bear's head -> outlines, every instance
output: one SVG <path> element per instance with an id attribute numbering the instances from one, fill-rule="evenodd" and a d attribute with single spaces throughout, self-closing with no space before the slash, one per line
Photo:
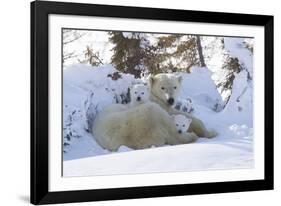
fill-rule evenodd
<path id="1" fill-rule="evenodd" d="M 178 97 L 179 92 L 181 87 L 182 77 L 174 74 L 158 74 L 154 76 L 150 75 L 148 81 L 149 79 L 149 87 L 151 94 L 152 95 L 153 95 L 159 99 L 164 103 L 170 106 L 174 104 Z"/>
<path id="2" fill-rule="evenodd" d="M 149 100 L 149 93 L 148 89 L 145 85 L 141 84 L 136 84 L 132 86 L 130 90 L 131 103 L 136 104 L 138 104 L 143 103 Z"/>
<path id="3" fill-rule="evenodd" d="M 172 116 L 174 120 L 175 125 L 177 129 L 178 133 L 180 133 L 180 134 L 188 131 L 190 125 L 192 121 L 192 119 L 180 114 L 176 115 L 174 115 Z"/>

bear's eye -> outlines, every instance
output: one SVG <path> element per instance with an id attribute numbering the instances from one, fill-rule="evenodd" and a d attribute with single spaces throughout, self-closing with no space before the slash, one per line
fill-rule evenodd
<path id="1" fill-rule="evenodd" d="M 137 94 L 137 92 L 134 93 Z"/>
<path id="2" fill-rule="evenodd" d="M 179 126 L 177 123 L 176 126 Z"/>
<path id="3" fill-rule="evenodd" d="M 166 88 L 162 87 L 160 88 L 163 90 Z"/>
<path id="4" fill-rule="evenodd" d="M 176 85 L 174 88 L 175 89 L 177 89 Z"/>
<path id="5" fill-rule="evenodd" d="M 144 95 L 144 92 L 140 93 L 143 95 Z"/>
<path id="6" fill-rule="evenodd" d="M 185 127 L 185 124 L 181 125 L 184 127 Z"/>

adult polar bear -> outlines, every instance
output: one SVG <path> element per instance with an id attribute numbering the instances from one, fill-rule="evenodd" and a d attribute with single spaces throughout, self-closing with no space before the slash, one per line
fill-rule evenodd
<path id="1" fill-rule="evenodd" d="M 173 106 L 175 101 L 177 100 L 180 89 L 181 89 L 182 77 L 174 74 L 167 74 L 161 73 L 163 74 L 158 74 L 154 76 L 150 75 L 148 79 L 150 94 L 150 99 L 151 101 L 156 103 L 162 107 L 165 111 L 172 115 L 182 114 L 192 119 L 189 132 L 190 130 L 200 137 L 206 137 L 208 138 L 213 137 L 217 135 L 217 133 L 213 130 L 208 131 L 205 127 L 202 121 L 185 112 L 176 110 Z"/>
<path id="2" fill-rule="evenodd" d="M 160 146 L 166 144 L 172 144 L 170 145 L 189 143 L 195 141 L 198 136 L 205 137 L 211 137 L 216 135 L 216 132 L 207 130 L 201 120 L 198 119 L 186 113 L 173 109 L 172 105 L 177 98 L 181 85 L 182 78 L 172 74 L 157 74 L 159 75 L 149 77 L 150 101 L 144 103 L 136 106 L 127 108 L 125 105 L 115 104 L 111 105 L 98 114 L 94 122 L 92 129 L 93 134 L 98 143 L 104 148 L 115 152 L 122 144 L 134 149 L 138 149 L 147 148 L 153 146 Z M 193 119 L 190 126 L 192 132 L 178 134 L 172 115 L 174 114 L 183 114 Z"/>
<path id="3" fill-rule="evenodd" d="M 171 116 L 157 104 L 152 102 L 147 102 L 124 110 L 123 105 L 114 104 L 108 107 L 98 114 L 94 122 L 92 130 L 94 136 L 96 140 L 102 147 L 111 151 L 116 151 L 122 145 L 124 145 L 134 149 L 139 149 L 148 148 L 152 146 L 161 146 L 167 144 L 173 145 L 194 142 L 198 137 L 193 133 L 185 133 L 179 134 L 174 123 L 173 117 Z"/>

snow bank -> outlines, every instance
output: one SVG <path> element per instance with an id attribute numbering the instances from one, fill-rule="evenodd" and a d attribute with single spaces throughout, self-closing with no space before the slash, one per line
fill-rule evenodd
<path id="1" fill-rule="evenodd" d="M 93 121 L 96 112 L 101 111 L 106 106 L 116 102 L 116 99 L 123 93 L 127 92 L 127 88 L 137 81 L 131 74 L 122 74 L 120 79 L 116 80 L 112 80 L 108 75 L 118 71 L 111 65 L 105 65 L 101 67 L 94 67 L 87 65 L 79 64 L 75 64 L 63 70 L 63 110 L 64 118 L 63 125 L 64 147 L 64 158 L 65 160 L 97 155 L 108 153 L 109 152 L 103 150 L 94 140 L 90 133 L 86 131 L 90 129 L 87 123 L 90 116 Z M 90 108 L 90 111 L 86 110 Z"/>
<path id="2" fill-rule="evenodd" d="M 244 123 L 248 124 L 252 127 L 253 105 L 253 84 L 252 80 L 253 74 L 253 62 L 252 53 L 245 47 L 244 42 L 245 44 L 245 39 L 241 38 L 224 38 L 225 47 L 229 52 L 232 57 L 238 58 L 239 62 L 242 66 L 242 71 L 235 75 L 235 78 L 233 83 L 231 96 L 227 105 L 224 112 L 231 114 L 233 116 L 238 116 L 240 120 L 240 123 L 244 124 Z M 253 42 L 250 43 L 253 44 Z"/>
<path id="3" fill-rule="evenodd" d="M 244 144 L 234 141 L 229 141 L 222 144 L 212 142 L 209 140 L 208 142 L 174 146 L 172 147 L 168 146 L 142 150 L 133 151 L 93 157 L 76 160 L 64 161 L 63 165 L 64 169 L 63 175 L 67 177 L 70 176 L 80 176 L 103 175 L 139 173 L 168 172 L 193 171 L 198 170 L 223 169 L 234 169 L 251 167 L 253 163 L 251 154 L 252 154 L 251 148 L 249 144 Z"/>
<path id="4" fill-rule="evenodd" d="M 214 106 L 218 103 L 219 104 L 223 104 L 222 98 L 221 97 L 212 78 L 212 73 L 205 67 L 202 68 L 198 67 L 192 67 L 191 72 L 190 74 L 186 73 L 181 73 L 179 74 L 183 77 L 182 90 L 180 96 L 182 98 L 184 98 L 191 97 L 195 105 L 199 105 L 207 107 L 214 110 Z"/>

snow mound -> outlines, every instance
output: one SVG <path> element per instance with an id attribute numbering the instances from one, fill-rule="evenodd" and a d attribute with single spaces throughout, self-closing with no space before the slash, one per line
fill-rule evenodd
<path id="1" fill-rule="evenodd" d="M 185 99 L 190 96 L 193 101 L 194 105 L 199 105 L 207 107 L 214 110 L 217 104 L 218 105 L 222 105 L 223 103 L 221 96 L 218 91 L 214 82 L 212 78 L 212 74 L 208 68 L 204 67 L 203 68 L 199 67 L 193 67 L 191 71 L 193 72 L 189 73 L 181 73 L 179 74 L 183 77 L 182 88 L 181 95 L 180 93 L 181 98 Z"/>
<path id="2" fill-rule="evenodd" d="M 142 150 L 138 150 L 127 152 L 115 153 L 108 155 L 85 158 L 77 160 L 63 161 L 64 171 L 63 175 L 67 177 L 70 176 L 80 176 L 103 175 L 141 173 L 172 172 L 204 170 L 230 169 L 245 168 L 253 166 L 253 163 L 251 154 L 251 150 L 247 150 L 249 147 L 243 148 L 242 143 L 232 142 L 228 142 L 228 144 L 221 144 L 210 142 L 211 143 L 199 144 L 201 143 L 174 146 L 172 147 L 168 146 Z M 170 162 L 167 164 L 167 159 Z"/>

